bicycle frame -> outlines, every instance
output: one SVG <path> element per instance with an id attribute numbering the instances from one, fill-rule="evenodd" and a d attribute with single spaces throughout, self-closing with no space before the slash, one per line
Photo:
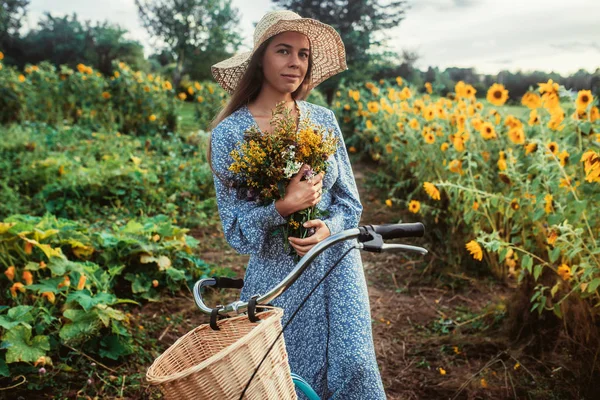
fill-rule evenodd
<path id="1" fill-rule="evenodd" d="M 339 242 L 355 239 L 364 234 L 365 227 L 347 229 L 328 237 L 316 245 L 300 259 L 295 268 L 289 273 L 285 279 L 266 294 L 257 298 L 257 304 L 267 304 L 279 296 L 297 280 L 304 271 L 312 262 L 315 258 L 328 248 Z M 376 235 L 379 236 L 366 243 L 356 242 L 354 248 L 362 250 L 380 252 L 412 251 L 424 255 L 429 252 L 424 248 L 410 245 L 398 244 L 386 244 L 381 239 L 381 235 Z M 203 301 L 201 291 L 202 287 L 209 286 L 213 286 L 218 282 L 213 278 L 205 278 L 196 282 L 193 289 L 194 300 L 201 312 L 210 315 L 212 311 Z M 235 316 L 246 312 L 248 308 L 248 302 L 239 301 L 235 301 L 218 310 L 218 314 L 224 316 Z M 407 224 L 397 224 L 400 225 L 409 225 Z"/>
<path id="2" fill-rule="evenodd" d="M 358 238 L 354 245 L 355 249 L 373 252 L 385 252 L 412 251 L 424 255 L 429 252 L 422 247 L 400 244 L 385 244 L 383 239 L 402 237 L 422 236 L 424 232 L 424 226 L 420 223 L 409 224 L 369 225 L 348 229 L 328 237 L 316 245 L 300 259 L 295 268 L 288 274 L 284 280 L 264 295 L 259 295 L 255 304 L 267 304 L 280 295 L 295 282 L 316 257 L 330 247 L 337 243 Z M 213 310 L 205 305 L 202 299 L 202 287 L 217 285 L 217 280 L 213 278 L 200 279 L 194 286 L 193 293 L 195 302 L 198 308 L 204 313 L 210 315 Z M 319 396 L 305 380 L 292 372 L 291 377 L 296 388 L 300 391 L 310 400 L 321 400 Z M 248 302 L 236 301 L 217 310 L 218 315 L 227 316 L 233 316 L 241 314 L 248 310 Z"/>

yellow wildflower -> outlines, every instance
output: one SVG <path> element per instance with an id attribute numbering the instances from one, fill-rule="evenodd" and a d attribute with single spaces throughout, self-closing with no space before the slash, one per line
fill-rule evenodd
<path id="1" fill-rule="evenodd" d="M 434 200 L 440 200 L 441 196 L 439 190 L 432 183 L 428 182 L 424 182 L 423 186 L 427 194 Z"/>
<path id="2" fill-rule="evenodd" d="M 567 281 L 571 279 L 572 278 L 571 269 L 568 265 L 563 263 L 558 267 L 557 272 L 560 277 L 564 280 Z"/>
<path id="3" fill-rule="evenodd" d="M 417 213 L 419 212 L 420 208 L 420 202 L 415 200 L 411 200 L 409 204 L 409 211 L 416 214 Z"/>
<path id="4" fill-rule="evenodd" d="M 475 259 L 481 261 L 483 256 L 483 252 L 481 247 L 480 246 L 475 240 L 472 240 L 466 244 L 466 248 L 473 257 Z"/>
<path id="5" fill-rule="evenodd" d="M 494 83 L 489 89 L 487 93 L 487 100 L 491 103 L 496 106 L 503 106 L 508 99 L 508 92 L 502 84 Z"/>

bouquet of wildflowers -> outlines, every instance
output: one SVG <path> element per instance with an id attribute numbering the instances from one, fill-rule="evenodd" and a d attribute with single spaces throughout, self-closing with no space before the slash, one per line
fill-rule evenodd
<path id="1" fill-rule="evenodd" d="M 236 148 L 230 152 L 234 161 L 228 169 L 236 174 L 235 186 L 239 196 L 261 205 L 265 205 L 284 197 L 286 188 L 293 175 L 297 173 L 304 163 L 312 167 L 304 172 L 303 180 L 309 180 L 321 172 L 326 172 L 327 160 L 335 153 L 339 140 L 332 131 L 327 131 L 321 126 L 313 126 L 308 116 L 303 117 L 298 130 L 291 112 L 285 107 L 285 101 L 277 104 L 270 121 L 273 133 L 263 133 L 254 126 L 245 132 L 243 140 L 237 143 Z M 328 211 L 323 211 L 314 206 L 289 215 L 287 224 L 272 234 L 276 235 L 282 232 L 285 248 L 289 255 L 294 255 L 296 263 L 300 258 L 288 241 L 288 236 L 304 238 L 314 234 L 314 228 L 305 228 L 303 224 L 308 220 L 320 218 L 328 215 Z"/>

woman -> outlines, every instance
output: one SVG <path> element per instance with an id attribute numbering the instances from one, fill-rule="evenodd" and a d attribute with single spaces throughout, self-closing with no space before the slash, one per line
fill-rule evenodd
<path id="1" fill-rule="evenodd" d="M 265 15 L 257 25 L 254 34 L 254 50 L 213 65 L 212 72 L 219 84 L 231 94 L 230 100 L 214 121 L 208 155 L 214 174 L 218 208 L 226 240 L 239 254 L 250 254 L 240 299 L 245 302 L 254 294 L 264 294 L 284 279 L 296 265 L 284 249 L 281 237 L 273 235 L 273 230 L 286 222 L 290 214 L 317 204 L 319 208 L 331 212 L 326 218 L 309 221 L 306 226 L 314 228 L 314 234 L 304 239 L 290 237 L 290 243 L 299 255 L 303 256 L 316 244 L 332 234 L 358 226 L 362 207 L 341 131 L 332 110 L 303 101 L 311 89 L 327 78 L 346 69 L 344 46 L 338 34 L 332 27 L 289 11 L 275 11 Z M 386 399 L 374 351 L 369 302 L 360 251 L 351 251 L 304 304 L 284 333 L 284 337 L 291 370 L 308 381 L 322 399 Z M 310 181 L 299 180 L 306 165 L 289 181 L 284 198 L 263 206 L 238 198 L 235 190 L 230 187 L 232 175 L 227 168 L 233 161 L 229 155 L 248 128 L 254 126 L 265 132 L 270 131 L 269 121 L 272 109 L 282 100 L 301 124 L 300 118 L 310 114 L 311 122 L 333 129 L 340 139 L 337 151 L 330 159 L 326 175 L 320 174 Z M 284 309 L 283 325 L 318 281 L 352 243 L 347 242 L 335 245 L 317 258 L 294 284 L 271 303 Z"/>

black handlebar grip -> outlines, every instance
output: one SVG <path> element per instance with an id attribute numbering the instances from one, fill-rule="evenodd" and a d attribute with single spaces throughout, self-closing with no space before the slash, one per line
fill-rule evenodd
<path id="1" fill-rule="evenodd" d="M 381 225 L 372 225 L 374 231 L 382 236 L 383 239 L 405 238 L 410 237 L 420 237 L 424 236 L 425 227 L 421 222 L 414 223 L 389 224 Z"/>
<path id="2" fill-rule="evenodd" d="M 244 280 L 242 279 L 235 279 L 224 277 L 212 277 L 214 278 L 216 282 L 214 286 L 216 288 L 223 288 L 242 289 L 244 285 Z"/>

